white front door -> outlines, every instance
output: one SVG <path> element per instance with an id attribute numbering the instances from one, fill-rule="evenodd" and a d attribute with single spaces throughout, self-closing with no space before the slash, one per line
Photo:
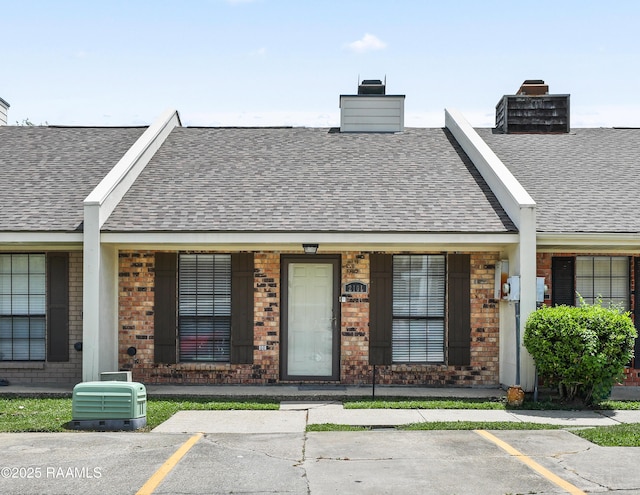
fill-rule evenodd
<path id="1" fill-rule="evenodd" d="M 334 262 L 304 262 L 289 262 L 287 273 L 287 307 L 286 356 L 282 356 L 286 361 L 285 375 L 290 379 L 297 377 L 312 377 L 332 378 L 335 373 L 335 343 L 336 319 L 334 307 Z"/>

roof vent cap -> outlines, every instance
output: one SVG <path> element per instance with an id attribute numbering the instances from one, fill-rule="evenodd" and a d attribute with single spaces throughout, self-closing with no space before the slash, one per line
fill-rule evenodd
<path id="1" fill-rule="evenodd" d="M 358 95 L 368 94 L 385 95 L 385 85 L 381 80 L 375 79 L 365 79 L 359 84 L 358 89 Z"/>

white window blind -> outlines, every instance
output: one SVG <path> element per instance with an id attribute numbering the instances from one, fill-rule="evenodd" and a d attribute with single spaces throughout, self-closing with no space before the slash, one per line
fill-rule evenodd
<path id="1" fill-rule="evenodd" d="M 392 358 L 394 362 L 444 362 L 445 328 L 444 324 L 445 308 L 445 255 L 396 255 L 393 259 L 393 317 L 392 340 Z"/>
<path id="2" fill-rule="evenodd" d="M 46 291 L 45 254 L 0 254 L 0 361 L 38 361 L 45 360 L 46 309 Z"/>
<path id="3" fill-rule="evenodd" d="M 611 304 L 621 305 L 622 309 L 628 310 L 630 289 L 629 276 L 629 258 L 625 256 L 612 257 L 606 256 L 577 256 L 576 261 L 576 293 L 576 304 L 579 304 L 579 295 L 588 303 L 593 304 L 600 298 L 605 307 Z"/>
<path id="4" fill-rule="evenodd" d="M 219 254 L 181 254 L 179 258 L 179 337 L 180 361 L 203 361 L 226 362 L 230 361 L 231 292 L 231 256 Z"/>

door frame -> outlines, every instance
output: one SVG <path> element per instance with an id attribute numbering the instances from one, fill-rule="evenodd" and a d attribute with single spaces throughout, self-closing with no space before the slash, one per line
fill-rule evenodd
<path id="1" fill-rule="evenodd" d="M 289 254 L 281 256 L 281 301 L 280 324 L 281 345 L 280 358 L 280 381 L 340 381 L 341 307 L 339 300 L 341 284 L 341 254 L 331 255 L 327 254 L 315 255 L 298 255 Z M 294 263 L 327 263 L 332 265 L 333 278 L 332 310 L 335 317 L 333 328 L 332 357 L 332 375 L 318 376 L 288 375 L 288 332 L 289 290 L 288 286 L 289 274 L 289 266 Z"/>

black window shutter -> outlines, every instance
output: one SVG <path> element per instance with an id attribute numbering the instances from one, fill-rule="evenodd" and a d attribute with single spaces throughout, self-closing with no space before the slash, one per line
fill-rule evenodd
<path id="1" fill-rule="evenodd" d="M 232 308 L 231 325 L 231 363 L 238 364 L 253 364 L 254 336 L 253 328 L 254 324 L 254 253 L 234 253 L 232 257 L 232 263 L 231 270 L 232 274 L 231 293 Z"/>
<path id="2" fill-rule="evenodd" d="M 393 315 L 393 256 L 385 254 L 370 254 L 370 294 L 369 365 L 385 365 L 392 364 L 392 337 Z"/>
<path id="3" fill-rule="evenodd" d="M 47 361 L 52 362 L 64 362 L 69 361 L 69 253 L 47 253 Z"/>
<path id="4" fill-rule="evenodd" d="M 552 257 L 552 306 L 561 305 L 575 306 L 575 257 Z"/>
<path id="5" fill-rule="evenodd" d="M 634 288 L 634 322 L 638 335 L 635 342 L 634 365 L 636 369 L 640 368 L 640 257 L 634 257 L 634 279 L 635 283 Z"/>
<path id="6" fill-rule="evenodd" d="M 447 284 L 448 288 L 448 365 L 465 366 L 470 365 L 471 322 L 470 296 L 470 254 L 450 254 L 448 258 Z"/>
<path id="7" fill-rule="evenodd" d="M 155 362 L 169 364 L 176 363 L 176 349 L 177 327 L 176 322 L 177 300 L 177 253 L 156 253 L 155 258 L 154 328 L 154 354 Z"/>

